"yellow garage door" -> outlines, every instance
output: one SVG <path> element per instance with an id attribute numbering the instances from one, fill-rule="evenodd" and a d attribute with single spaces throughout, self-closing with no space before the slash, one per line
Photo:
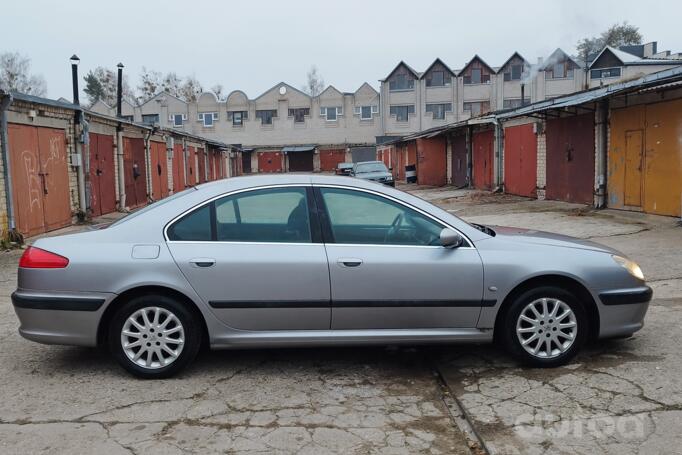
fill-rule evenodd
<path id="1" fill-rule="evenodd" d="M 610 121 L 610 143 L 608 159 L 608 203 L 609 207 L 644 211 L 655 214 L 680 216 L 682 211 L 682 99 L 612 110 Z"/>

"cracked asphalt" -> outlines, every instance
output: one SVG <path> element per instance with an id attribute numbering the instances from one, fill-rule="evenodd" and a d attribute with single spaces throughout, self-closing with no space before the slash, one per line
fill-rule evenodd
<path id="1" fill-rule="evenodd" d="M 0 253 L 0 403 L 0 452 L 4 454 L 49 453 L 387 453 L 464 453 L 619 453 L 682 453 L 682 355 L 679 346 L 682 342 L 682 229 L 675 219 L 609 210 L 594 211 L 578 205 L 526 199 L 465 190 L 406 187 L 410 191 L 470 221 L 548 230 L 591 239 L 615 247 L 639 262 L 655 292 L 644 328 L 630 339 L 606 341 L 587 347 L 570 366 L 549 370 L 521 368 L 493 346 L 386 347 L 224 351 L 203 353 L 192 367 L 176 379 L 143 382 L 127 375 L 102 350 L 40 345 L 21 339 L 9 297 L 16 284 L 16 265 L 21 251 Z"/>

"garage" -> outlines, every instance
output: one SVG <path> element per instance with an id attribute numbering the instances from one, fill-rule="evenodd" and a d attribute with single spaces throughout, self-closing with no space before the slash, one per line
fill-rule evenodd
<path id="1" fill-rule="evenodd" d="M 13 192 L 13 199 L 17 230 L 26 236 L 31 236 L 60 228 L 71 224 L 72 216 L 70 202 L 68 169 L 66 149 L 66 138 L 64 130 L 58 129 L 15 124 L 8 124 L 8 136 Z"/>
<path id="2" fill-rule="evenodd" d="M 152 197 L 157 200 L 167 197 L 169 193 L 168 184 L 167 155 L 166 148 L 166 144 L 162 142 L 150 141 L 150 167 L 152 187 Z"/>
<path id="3" fill-rule="evenodd" d="M 466 134 L 452 135 L 450 139 L 451 149 L 451 184 L 457 187 L 463 187 L 467 185 L 467 168 L 468 164 L 467 159 Z"/>
<path id="4" fill-rule="evenodd" d="M 252 173 L 251 158 L 252 160 L 252 150 L 248 149 L 244 149 L 246 150 L 242 150 L 241 160 L 242 162 L 242 171 L 244 174 L 248 174 Z"/>
<path id="5" fill-rule="evenodd" d="M 146 178 L 145 149 L 144 140 L 141 138 L 136 138 L 124 137 L 123 141 L 124 155 L 124 171 L 126 202 L 127 208 L 134 208 L 147 204 L 147 199 Z"/>
<path id="6" fill-rule="evenodd" d="M 196 168 L 198 179 L 198 183 L 205 183 L 207 180 L 207 166 L 206 153 L 204 148 L 198 147 L 196 150 L 197 161 Z"/>
<path id="7" fill-rule="evenodd" d="M 376 146 L 366 146 L 364 147 L 351 147 L 351 154 L 353 163 L 367 161 L 373 161 L 377 160 L 376 155 Z"/>
<path id="8" fill-rule="evenodd" d="M 546 125 L 546 199 L 587 204 L 593 204 L 595 161 L 594 115 L 589 113 L 573 116 L 548 119 Z"/>
<path id="9" fill-rule="evenodd" d="M 610 126 L 610 146 L 608 152 L 608 203 L 609 207 L 643 211 L 659 215 L 682 216 L 682 145 L 679 138 L 679 127 L 682 123 L 682 100 L 678 100 L 638 105 L 611 111 Z"/>
<path id="10" fill-rule="evenodd" d="M 494 130 L 485 130 L 473 132 L 472 143 L 473 179 L 473 186 L 478 189 L 487 190 L 492 190 L 493 185 L 494 165 Z"/>
<path id="11" fill-rule="evenodd" d="M 420 138 L 416 140 L 417 181 L 420 185 L 441 186 L 447 184 L 447 144 L 445 136 L 437 136 L 430 138 Z"/>
<path id="12" fill-rule="evenodd" d="M 522 125 L 511 126 L 504 129 L 504 176 L 505 190 L 507 193 L 529 197 L 536 197 L 537 177 L 537 137 L 534 131 L 534 123 L 530 123 Z"/>
<path id="13" fill-rule="evenodd" d="M 89 133 L 89 154 L 90 208 L 92 216 L 99 216 L 116 211 L 116 198 L 114 156 L 114 143 L 113 136 L 94 133 Z"/>
<path id="14" fill-rule="evenodd" d="M 258 152 L 258 162 L 259 172 L 264 173 L 275 173 L 282 172 L 282 151 L 265 151 L 263 152 Z"/>
<path id="15" fill-rule="evenodd" d="M 295 146 L 293 147 L 284 147 L 282 150 L 288 162 L 288 172 L 313 172 L 314 168 L 314 156 L 315 146 Z"/>
<path id="16" fill-rule="evenodd" d="M 324 172 L 334 172 L 337 167 L 339 163 L 345 162 L 345 157 L 346 151 L 344 147 L 340 149 L 327 149 L 319 151 L 320 163 L 320 170 Z"/>
<path id="17" fill-rule="evenodd" d="M 197 156 L 197 148 L 194 146 L 188 146 L 188 154 L 187 158 L 186 169 L 187 185 L 192 186 L 197 184 L 196 170 Z"/>

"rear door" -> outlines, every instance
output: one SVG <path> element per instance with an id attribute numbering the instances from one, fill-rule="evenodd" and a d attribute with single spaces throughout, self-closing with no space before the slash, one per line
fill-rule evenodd
<path id="1" fill-rule="evenodd" d="M 247 330 L 329 330 L 331 317 L 329 275 L 326 254 L 313 204 L 312 188 L 298 185 L 270 187 L 239 192 L 224 196 L 195 209 L 169 225 L 167 229 L 168 246 L 176 262 L 193 287 L 222 322 L 233 328 Z"/>
<path id="2" fill-rule="evenodd" d="M 456 249 L 447 249 L 439 246 L 439 236 L 444 225 L 421 212 L 380 194 L 364 190 L 336 187 L 316 187 L 316 194 L 325 236 L 331 283 L 332 311 L 332 329 L 366 329 L 459 328 L 475 327 L 480 313 L 482 302 L 483 269 L 481 260 L 475 248 L 468 244 Z"/>

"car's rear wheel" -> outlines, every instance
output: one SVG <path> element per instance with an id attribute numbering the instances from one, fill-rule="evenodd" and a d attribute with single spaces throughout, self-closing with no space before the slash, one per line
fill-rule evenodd
<path id="1" fill-rule="evenodd" d="M 551 286 L 545 286 L 524 292 L 513 301 L 506 314 L 503 331 L 504 344 L 512 355 L 522 363 L 539 367 L 553 367 L 565 364 L 575 356 L 586 340 L 589 330 L 587 317 L 583 306 L 573 294 L 564 289 Z"/>
<path id="2" fill-rule="evenodd" d="M 133 298 L 127 302 L 116 312 L 111 321 L 108 334 L 109 349 L 118 362 L 129 372 L 141 378 L 167 378 L 177 373 L 193 361 L 197 354 L 201 343 L 201 324 L 185 304 L 163 295 L 144 295 Z"/>

